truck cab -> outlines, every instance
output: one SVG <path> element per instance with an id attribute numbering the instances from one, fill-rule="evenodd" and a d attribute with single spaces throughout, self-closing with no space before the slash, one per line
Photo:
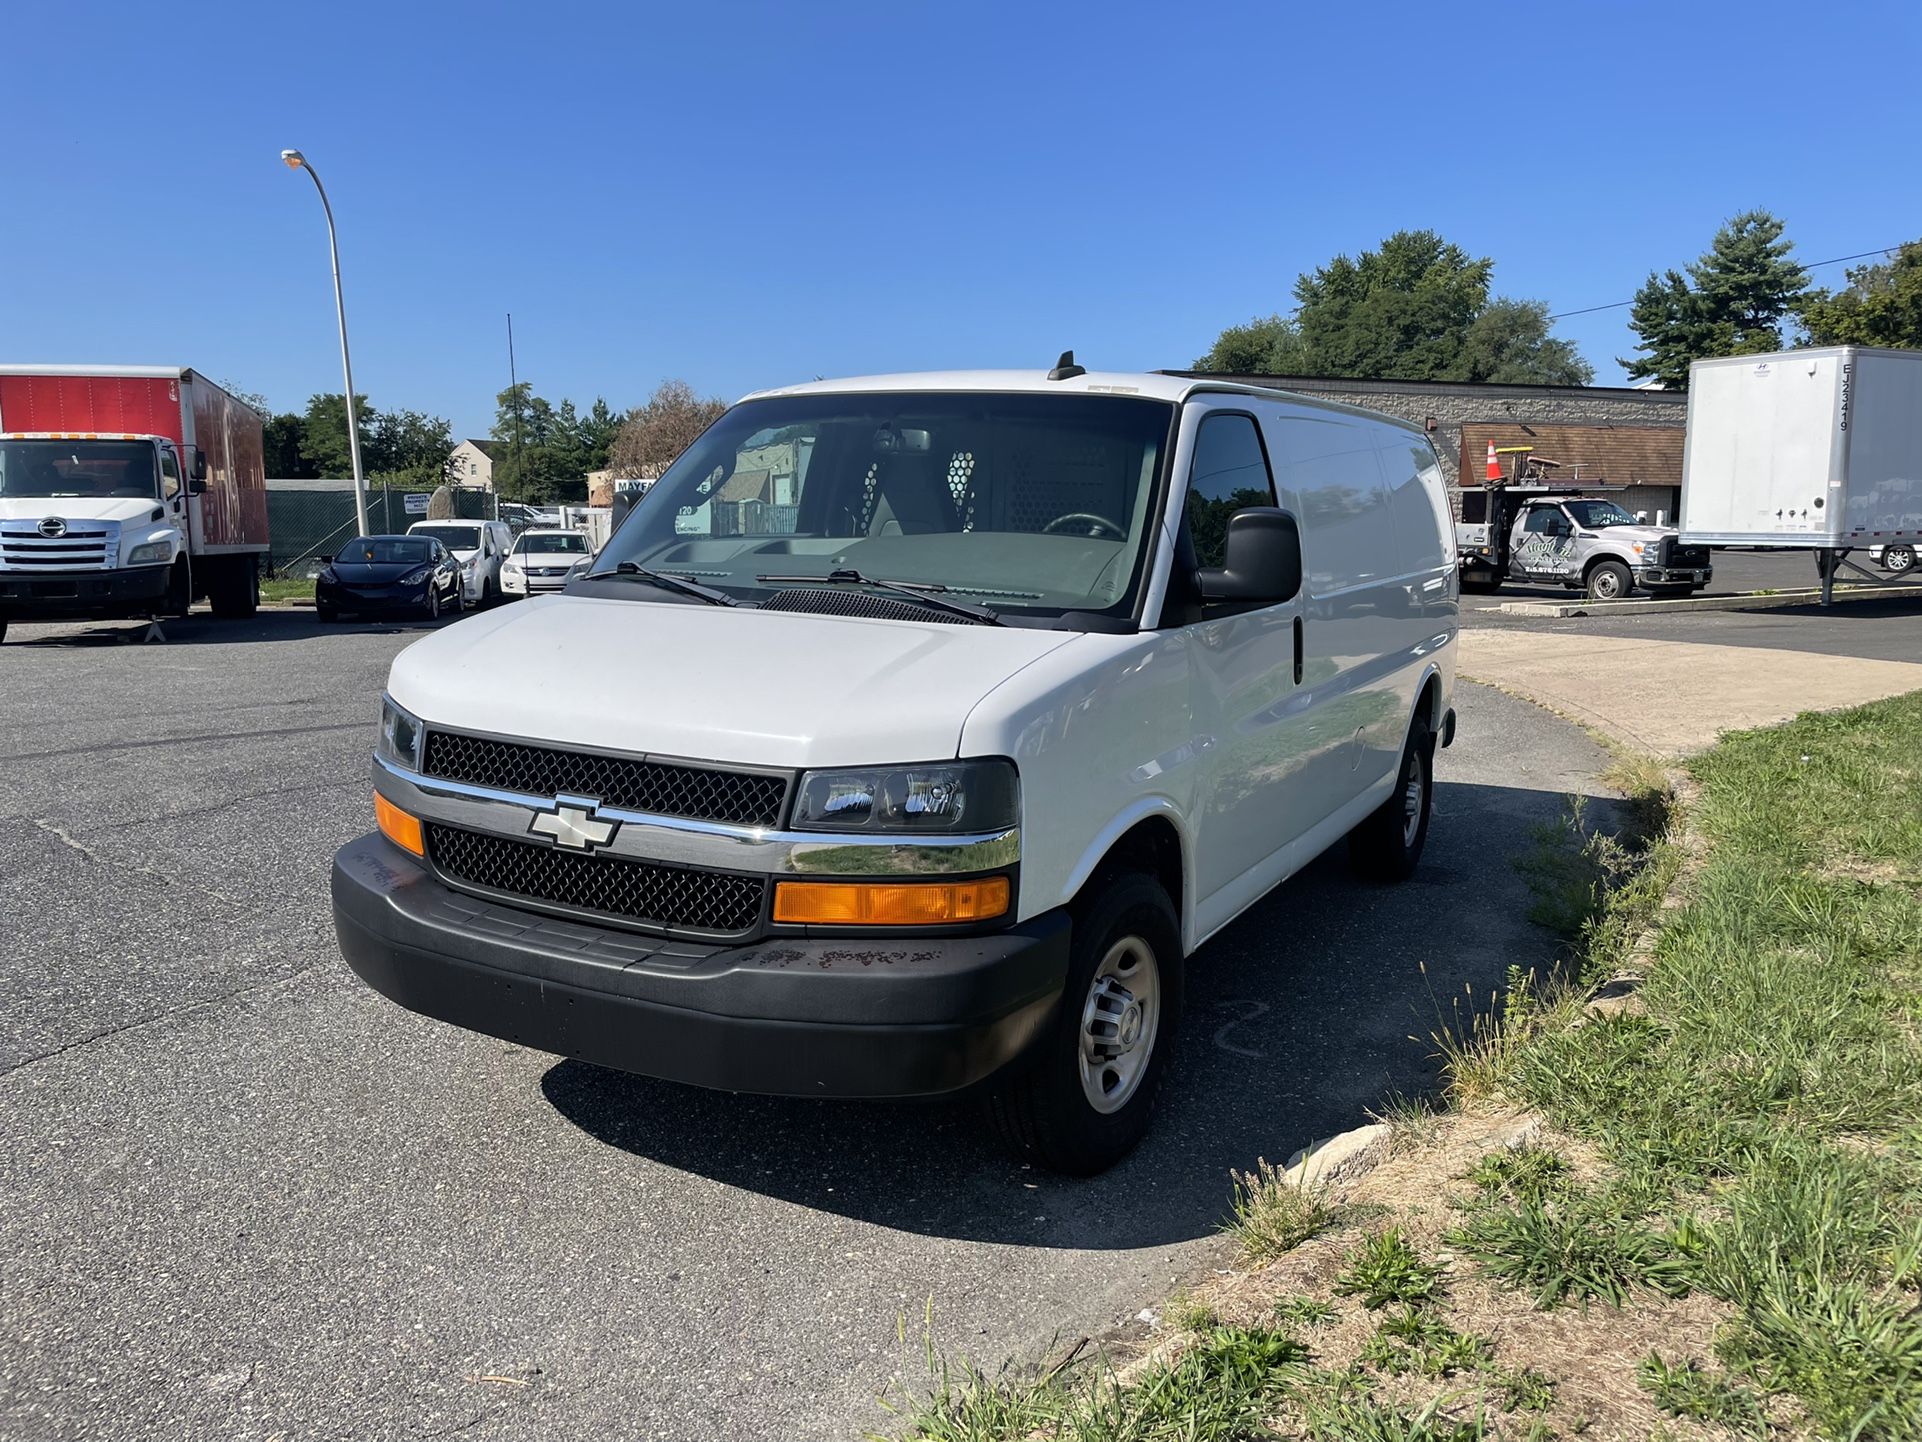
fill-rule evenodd
<path id="1" fill-rule="evenodd" d="M 1681 545 L 1676 528 L 1646 524 L 1604 495 L 1565 493 L 1549 486 L 1490 486 L 1463 493 L 1463 519 L 1456 530 L 1464 591 L 1492 591 L 1505 581 L 1560 585 L 1603 601 L 1627 598 L 1638 588 L 1653 596 L 1682 596 L 1703 589 L 1713 576 L 1707 547 Z"/>
<path id="2" fill-rule="evenodd" d="M 114 617 L 185 608 L 185 597 L 168 597 L 186 578 L 175 566 L 188 553 L 188 500 L 204 483 L 204 463 L 197 454 L 185 465 L 173 440 L 155 434 L 0 433 L 0 635 L 8 618 Z"/>

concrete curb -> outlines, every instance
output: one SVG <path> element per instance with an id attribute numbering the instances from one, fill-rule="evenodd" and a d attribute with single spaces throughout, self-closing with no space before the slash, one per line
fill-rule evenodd
<path id="1" fill-rule="evenodd" d="M 1524 601 L 1503 602 L 1493 609 L 1504 615 L 1558 618 L 1659 614 L 1682 612 L 1767 609 L 1819 604 L 1822 596 L 1819 588 L 1766 594 L 1755 593 L 1663 600 L 1652 599 L 1597 602 L 1558 602 Z M 1832 597 L 1834 603 L 1908 596 L 1922 601 L 1922 587 L 1905 585 L 1837 588 Z"/>

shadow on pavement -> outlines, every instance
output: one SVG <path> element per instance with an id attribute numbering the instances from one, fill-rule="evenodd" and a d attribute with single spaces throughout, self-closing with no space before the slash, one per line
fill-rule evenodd
<path id="1" fill-rule="evenodd" d="M 1153 1132 L 1138 1152 L 1102 1178 L 1078 1182 L 1028 1170 L 1001 1151 L 976 1109 L 964 1105 L 839 1103 L 720 1095 L 562 1060 L 543 1076 L 543 1091 L 560 1113 L 605 1144 L 720 1183 L 884 1227 L 951 1238 L 1050 1248 L 1135 1248 L 1188 1240 L 1216 1230 L 1228 1205 L 1228 1171 L 1247 1169 L 1260 1157 L 1282 1162 L 1307 1142 L 1359 1124 L 1391 1095 L 1432 1093 L 1440 1080 L 1426 1038 L 1468 984 L 1484 1006 L 1512 964 L 1535 965 L 1553 955 L 1554 939 L 1522 919 L 1529 898 L 1510 861 L 1530 848 L 1532 826 L 1560 815 L 1564 798 L 1553 792 L 1441 782 L 1424 865 L 1408 884 L 1379 888 L 1352 878 L 1338 847 L 1261 902 L 1189 959 L 1187 1015 Z"/>
<path id="2" fill-rule="evenodd" d="M 323 636 L 362 633 L 391 635 L 428 632 L 456 622 L 463 617 L 449 613 L 437 621 L 410 617 L 385 617 L 321 623 L 311 610 L 297 611 L 264 610 L 252 618 L 227 620 L 201 615 L 163 620 L 164 642 L 143 642 L 147 622 L 118 620 L 58 624 L 62 629 L 52 630 L 52 622 L 45 627 L 51 634 L 24 635 L 25 628 L 43 629 L 42 623 L 15 620 L 3 644 L 8 647 L 81 648 L 152 645 L 158 648 L 220 644 L 301 641 Z M 472 616 L 482 612 L 470 607 L 463 615 Z"/>

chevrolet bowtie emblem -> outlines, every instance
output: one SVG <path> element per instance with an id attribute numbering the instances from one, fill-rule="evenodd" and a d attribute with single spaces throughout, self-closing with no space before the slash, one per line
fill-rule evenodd
<path id="1" fill-rule="evenodd" d="M 596 814 L 596 802 L 587 798 L 557 797 L 555 811 L 538 813 L 530 822 L 529 831 L 549 838 L 555 845 L 577 851 L 589 851 L 608 844 L 619 830 L 619 823 L 600 819 Z"/>

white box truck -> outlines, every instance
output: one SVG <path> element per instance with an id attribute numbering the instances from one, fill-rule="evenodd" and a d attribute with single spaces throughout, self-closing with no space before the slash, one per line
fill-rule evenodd
<path id="1" fill-rule="evenodd" d="M 1697 361 L 1691 366 L 1680 519 L 1683 542 L 1815 550 L 1826 593 L 1837 563 L 1853 549 L 1912 547 L 1922 538 L 1922 352 L 1844 346 Z"/>

